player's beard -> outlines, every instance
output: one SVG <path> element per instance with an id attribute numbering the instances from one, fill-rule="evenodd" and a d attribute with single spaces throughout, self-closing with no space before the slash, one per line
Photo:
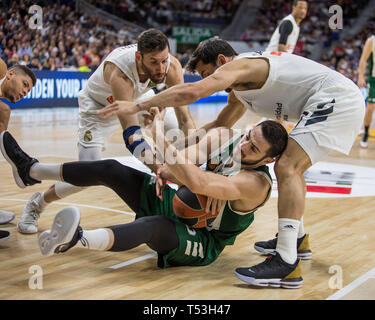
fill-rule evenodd
<path id="1" fill-rule="evenodd" d="M 243 159 L 245 156 L 242 151 L 241 149 L 239 150 L 234 150 L 233 153 L 235 156 L 232 155 L 233 160 L 236 162 L 241 164 L 241 168 L 243 169 L 250 168 L 255 168 L 259 166 L 262 160 L 269 156 L 266 155 L 260 159 L 255 161 L 244 161 Z"/>
<path id="2" fill-rule="evenodd" d="M 155 79 L 150 71 L 143 62 L 143 58 L 141 62 L 142 64 L 142 68 L 148 78 L 151 79 L 152 82 L 157 83 L 162 83 L 164 81 L 166 73 L 162 74 L 158 74 L 156 75 L 161 75 L 163 76 L 159 79 Z"/>

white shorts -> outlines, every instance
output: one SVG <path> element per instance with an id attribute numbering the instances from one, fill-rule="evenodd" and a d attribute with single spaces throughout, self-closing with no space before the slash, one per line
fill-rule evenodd
<path id="1" fill-rule="evenodd" d="M 290 137 L 297 141 L 299 144 L 309 156 L 312 163 L 319 161 L 322 156 L 333 150 L 346 154 L 348 155 L 356 138 L 360 131 L 363 122 L 365 111 L 365 101 L 359 89 L 351 80 L 344 78 L 335 76 L 331 76 L 323 82 L 318 92 L 309 98 L 302 112 L 301 118 L 290 133 Z"/>
<path id="2" fill-rule="evenodd" d="M 85 111 L 86 109 L 93 110 L 90 112 L 80 112 L 79 115 L 78 143 L 86 147 L 101 147 L 103 152 L 105 150 L 105 146 L 110 138 L 117 129 L 121 127 L 120 123 L 116 115 L 110 119 L 106 119 L 96 114 L 96 111 L 104 107 L 87 95 L 80 94 L 78 98 L 79 106 L 84 106 Z M 178 122 L 175 113 L 174 108 L 170 107 L 166 110 L 164 121 L 164 127 L 166 133 L 168 129 L 178 128 Z M 154 95 L 154 91 L 150 90 L 135 101 L 139 101 Z M 138 115 L 140 125 L 143 126 L 143 119 L 141 111 Z"/>

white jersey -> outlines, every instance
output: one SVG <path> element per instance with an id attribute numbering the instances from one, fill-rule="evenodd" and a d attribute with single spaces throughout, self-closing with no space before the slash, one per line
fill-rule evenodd
<path id="1" fill-rule="evenodd" d="M 266 51 L 279 51 L 278 48 L 280 38 L 280 34 L 279 27 L 284 20 L 289 20 L 292 24 L 293 25 L 293 29 L 291 33 L 288 37 L 287 39 L 286 48 L 288 53 L 293 53 L 295 47 L 299 36 L 300 29 L 295 20 L 292 14 L 286 16 L 280 23 L 279 25 L 274 32 L 266 49 Z"/>
<path id="2" fill-rule="evenodd" d="M 95 110 L 91 110 L 96 104 L 96 110 L 106 106 L 114 101 L 110 85 L 105 82 L 103 74 L 104 69 L 104 65 L 106 62 L 110 62 L 114 64 L 133 82 L 134 90 L 133 100 L 135 101 L 144 94 L 151 89 L 150 79 L 143 83 L 139 79 L 136 62 L 135 54 L 137 50 L 137 44 L 126 46 L 117 48 L 110 53 L 99 66 L 89 79 L 85 88 L 79 92 L 80 94 L 87 95 L 97 103 L 95 104 L 87 104 L 80 106 L 80 112 L 87 112 L 89 113 L 95 111 Z M 170 57 L 168 57 L 168 62 L 166 72 L 167 74 L 170 64 Z"/>
<path id="3" fill-rule="evenodd" d="M 353 82 L 337 72 L 323 65 L 308 59 L 288 53 L 272 52 L 255 53 L 251 52 L 239 55 L 234 59 L 249 58 L 264 58 L 268 60 L 270 68 L 268 77 L 261 89 L 239 91 L 233 90 L 236 97 L 251 111 L 264 117 L 288 121 L 298 122 L 292 132 L 298 129 L 298 133 L 312 132 L 319 145 L 346 153 L 350 150 L 349 141 L 355 138 L 358 133 L 350 129 L 350 122 L 363 115 L 364 103 L 360 90 Z M 344 134 L 351 135 L 345 140 Z M 348 123 L 348 127 L 343 129 L 343 125 Z M 341 125 L 338 131 L 337 124 Z"/>

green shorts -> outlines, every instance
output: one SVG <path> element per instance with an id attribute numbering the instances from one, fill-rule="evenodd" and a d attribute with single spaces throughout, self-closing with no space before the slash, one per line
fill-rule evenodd
<path id="1" fill-rule="evenodd" d="M 162 201 L 156 196 L 155 177 L 145 174 L 145 178 L 143 184 L 140 202 L 139 211 L 135 217 L 138 218 L 145 216 L 160 215 L 165 216 L 175 221 L 176 231 L 179 241 L 179 246 L 165 255 L 158 254 L 158 267 L 163 268 L 170 266 L 200 266 L 207 265 L 215 261 L 226 245 L 216 238 L 205 228 L 199 229 L 191 229 L 177 218 L 173 211 L 173 198 L 176 191 L 167 185 L 164 190 L 164 201 Z"/>
<path id="2" fill-rule="evenodd" d="M 375 77 L 369 77 L 367 84 L 368 88 L 368 93 L 367 102 L 371 103 L 375 103 Z"/>

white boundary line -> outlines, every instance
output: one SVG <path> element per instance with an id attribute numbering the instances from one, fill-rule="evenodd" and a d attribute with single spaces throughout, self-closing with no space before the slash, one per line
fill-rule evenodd
<path id="1" fill-rule="evenodd" d="M 326 300 L 338 300 L 352 291 L 366 281 L 371 278 L 375 278 L 375 268 L 372 269 L 360 277 L 355 280 L 351 283 L 338 291 L 334 294 L 328 297 Z"/>
<path id="2" fill-rule="evenodd" d="M 115 212 L 133 216 L 135 216 L 135 213 L 131 212 L 124 211 L 95 206 L 89 205 L 80 204 L 64 202 L 53 202 L 50 204 L 61 205 L 65 205 L 72 206 L 83 207 L 101 210 L 106 211 Z M 17 199 L 12 199 L 4 198 L 0 198 L 0 201 L 11 201 L 22 202 L 26 202 L 29 200 Z"/>
<path id="3" fill-rule="evenodd" d="M 129 260 L 119 264 L 117 264 L 108 268 L 113 269 L 118 269 L 123 267 L 129 265 L 145 260 L 146 260 L 153 257 L 157 256 L 157 254 L 158 253 L 155 252 Z"/>

